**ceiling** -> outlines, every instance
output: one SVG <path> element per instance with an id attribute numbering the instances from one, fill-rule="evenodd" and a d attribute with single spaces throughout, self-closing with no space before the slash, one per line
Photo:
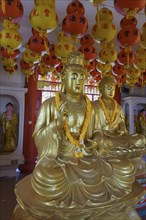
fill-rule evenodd
<path id="1" fill-rule="evenodd" d="M 32 36 L 30 20 L 29 22 L 29 16 L 31 11 L 35 6 L 34 1 L 32 0 L 21 0 L 22 4 L 23 4 L 24 12 L 23 16 L 20 21 L 20 31 L 19 31 L 23 39 L 23 46 L 27 43 L 28 39 Z M 52 43 L 56 43 L 57 41 L 57 33 L 61 31 L 61 28 L 63 19 L 67 14 L 66 9 L 68 5 L 68 4 L 72 2 L 71 0 L 56 0 L 56 10 L 59 20 L 59 24 L 57 28 L 52 32 L 48 34 L 48 38 L 51 44 Z M 91 33 L 92 28 L 95 23 L 96 8 L 94 7 L 92 2 L 89 1 L 91 0 L 80 0 L 80 2 L 84 5 L 85 9 L 85 14 L 84 14 L 88 21 L 88 29 L 87 33 Z M 114 5 L 114 0 L 106 0 L 103 5 L 99 7 L 99 9 L 103 7 L 103 6 L 108 8 L 112 11 L 114 15 L 114 19 L 113 22 L 116 26 L 117 28 L 117 32 L 120 28 L 119 23 L 123 16 L 121 15 L 115 10 Z M 145 19 L 144 10 L 142 10 L 136 15 L 137 21 L 137 26 L 141 31 L 142 24 L 146 21 Z"/>

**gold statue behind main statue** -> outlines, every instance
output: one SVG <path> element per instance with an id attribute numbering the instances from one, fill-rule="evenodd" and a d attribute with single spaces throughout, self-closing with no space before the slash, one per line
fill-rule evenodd
<path id="1" fill-rule="evenodd" d="M 130 151 L 123 156 L 118 146 L 118 152 L 114 143 L 116 143 L 114 137 L 114 129 L 123 119 L 120 113 L 115 112 L 109 126 L 107 119 L 105 122 L 105 114 L 101 106 L 98 113 L 98 105 L 90 102 L 87 96 L 83 94 L 84 88 L 88 74 L 83 64 L 84 58 L 80 52 L 75 52 L 70 55 L 67 65 L 64 68 L 61 74 L 62 85 L 61 92 L 56 94 L 56 96 L 49 99 L 44 102 L 41 107 L 33 135 L 38 151 L 38 160 L 35 168 L 32 174 L 22 179 L 16 186 L 15 191 L 17 198 L 18 204 L 15 209 L 11 220 L 61 220 L 65 219 L 72 220 L 76 219 L 83 220 L 106 220 L 128 220 L 131 212 L 135 213 L 135 219 L 140 219 L 133 208 L 144 195 L 144 190 L 135 180 L 135 165 L 128 159 L 130 156 Z M 111 153 L 102 154 L 101 143 L 104 144 L 103 149 L 105 149 L 105 142 L 109 149 L 106 134 L 110 133 L 110 129 L 112 134 L 109 143 L 112 143 L 112 151 L 114 147 L 117 153 Z M 144 152 L 144 137 L 139 135 L 140 148 Z M 115 129 L 115 133 L 118 137 L 124 133 L 121 127 Z M 134 140 L 137 148 L 137 138 L 132 137 L 134 147 Z M 105 94 L 109 93 L 109 88 L 105 88 Z M 103 124 L 101 124 L 102 119 L 104 120 Z M 104 143 L 104 135 L 106 139 Z"/>

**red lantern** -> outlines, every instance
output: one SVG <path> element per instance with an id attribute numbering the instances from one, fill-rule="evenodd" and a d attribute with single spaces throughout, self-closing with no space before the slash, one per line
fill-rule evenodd
<path id="1" fill-rule="evenodd" d="M 92 77 L 96 77 L 97 75 L 101 75 L 101 73 L 95 69 L 96 70 L 91 71 L 90 74 Z"/>
<path id="2" fill-rule="evenodd" d="M 126 74 L 124 74 L 122 75 L 114 76 L 115 81 L 118 86 L 121 87 L 126 81 Z"/>
<path id="3" fill-rule="evenodd" d="M 125 15 L 127 11 L 131 10 L 135 10 L 136 12 L 136 13 L 142 10 L 145 6 L 145 0 L 131 0 L 133 1 L 129 0 L 114 0 L 114 6 L 118 13 L 123 14 L 121 15 Z"/>
<path id="4" fill-rule="evenodd" d="M 136 45 L 140 40 L 140 33 L 139 29 L 134 26 L 130 27 L 130 28 L 126 26 L 122 28 L 117 35 L 117 39 L 121 47 L 132 46 Z"/>
<path id="5" fill-rule="evenodd" d="M 86 66 L 88 72 L 90 72 L 96 69 L 96 67 L 97 61 L 95 60 L 93 60 L 89 62 Z"/>
<path id="6" fill-rule="evenodd" d="M 67 14 L 76 13 L 81 14 L 79 15 L 83 15 L 85 11 L 83 4 L 79 1 L 77 0 L 73 0 L 67 7 L 66 12 L 67 10 Z"/>
<path id="7" fill-rule="evenodd" d="M 30 69 L 30 70 L 35 68 L 35 64 L 33 63 L 26 63 L 22 58 L 20 62 L 21 69 Z"/>
<path id="8" fill-rule="evenodd" d="M 60 60 L 58 58 L 55 54 L 51 54 L 49 55 L 45 54 L 42 58 L 42 62 L 43 62 L 47 65 L 52 66 L 50 67 L 55 67 L 59 65 L 60 64 Z"/>
<path id="9" fill-rule="evenodd" d="M 19 49 L 15 50 L 10 49 L 1 47 L 0 52 L 1 55 L 6 58 L 12 58 L 12 59 L 16 58 L 17 59 L 20 53 L 20 50 Z"/>
<path id="10" fill-rule="evenodd" d="M 122 49 L 119 53 L 117 57 L 117 61 L 122 65 L 128 65 L 126 64 L 130 65 L 133 64 L 134 60 L 135 60 L 135 56 L 133 51 L 132 50 L 128 52 L 128 50 L 126 53 L 125 49 Z"/>
<path id="11" fill-rule="evenodd" d="M 64 66 L 62 62 L 60 62 L 60 63 L 56 68 L 57 73 L 61 73 L 63 69 Z"/>
<path id="12" fill-rule="evenodd" d="M 134 17 L 127 18 L 126 16 L 122 18 L 120 22 L 120 27 L 123 28 L 126 26 L 129 26 L 127 27 L 131 28 L 131 26 L 136 26 L 137 24 L 137 19 Z"/>
<path id="13" fill-rule="evenodd" d="M 53 54 L 51 55 L 55 54 L 55 44 L 50 44 L 50 46 L 49 50 L 50 54 Z"/>
<path id="14" fill-rule="evenodd" d="M 90 44 L 88 45 L 93 45 L 94 44 L 94 40 L 92 36 L 89 34 L 85 34 L 80 40 L 80 44 L 82 45 L 86 44 L 84 45 Z"/>
<path id="15" fill-rule="evenodd" d="M 76 14 L 75 14 L 71 13 L 73 14 L 69 14 L 63 19 L 62 26 L 62 30 L 66 33 L 73 35 L 77 35 L 81 36 L 86 33 L 86 32 L 88 28 L 88 22 L 84 15 Z"/>
<path id="16" fill-rule="evenodd" d="M 40 52 L 47 51 L 50 45 L 49 40 L 45 37 L 41 37 L 38 35 L 34 35 L 31 37 L 30 38 L 27 44 L 29 49 L 34 52 Z"/>
<path id="17" fill-rule="evenodd" d="M 126 70 L 125 70 L 123 65 L 119 64 L 116 60 L 114 67 L 113 65 L 112 71 L 115 76 L 123 75 L 126 74 Z"/>
<path id="18" fill-rule="evenodd" d="M 23 6 L 21 2 L 19 1 L 21 0 L 16 0 L 14 1 L 0 1 L 0 19 L 8 19 L 12 20 L 12 21 L 17 23 L 22 16 L 23 14 Z M 5 4 L 4 6 L 5 10 L 3 10 L 3 3 Z"/>
<path id="19" fill-rule="evenodd" d="M 82 45 L 78 50 L 83 53 L 86 60 L 91 60 L 95 59 L 97 54 L 96 49 L 94 46 L 90 45 Z"/>
<path id="20" fill-rule="evenodd" d="M 16 72 L 16 71 L 18 68 L 17 64 L 13 66 L 3 66 L 4 70 L 7 72 L 12 73 Z"/>
<path id="21" fill-rule="evenodd" d="M 99 82 L 102 78 L 101 74 L 99 74 L 95 76 L 94 79 L 96 82 Z"/>

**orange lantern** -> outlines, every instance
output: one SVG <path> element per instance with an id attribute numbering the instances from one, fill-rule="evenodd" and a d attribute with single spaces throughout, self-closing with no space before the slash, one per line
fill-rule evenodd
<path id="1" fill-rule="evenodd" d="M 50 44 L 50 46 L 49 50 L 50 54 L 53 54 L 51 55 L 55 54 L 55 44 Z"/>
<path id="2" fill-rule="evenodd" d="M 101 74 L 97 74 L 94 78 L 95 81 L 98 82 L 102 79 L 102 78 Z"/>
<path id="3" fill-rule="evenodd" d="M 119 76 L 127 74 L 126 73 L 126 71 L 123 65 L 119 64 L 116 60 L 114 67 L 113 65 L 112 71 L 115 76 Z"/>
<path id="4" fill-rule="evenodd" d="M 36 69 L 38 74 L 42 76 L 44 76 L 48 74 L 49 71 L 50 73 L 50 69 L 45 63 L 41 62 L 40 63 L 37 67 L 37 69 Z"/>
<path id="5" fill-rule="evenodd" d="M 61 73 L 63 69 L 64 66 L 62 62 L 60 62 L 60 63 L 56 68 L 57 73 Z"/>
<path id="6" fill-rule="evenodd" d="M 77 13 L 81 15 L 82 15 L 86 12 L 85 11 L 83 4 L 79 1 L 77 0 L 73 0 L 67 7 L 66 12 L 67 10 L 67 14 Z"/>
<path id="7" fill-rule="evenodd" d="M 88 72 L 90 72 L 96 69 L 96 67 L 97 61 L 95 60 L 91 60 L 93 61 L 89 61 L 86 66 Z"/>
<path id="8" fill-rule="evenodd" d="M 52 9 L 50 6 L 46 5 L 39 5 L 35 7 L 34 7 L 31 12 L 30 15 L 30 22 L 32 26 L 35 30 L 40 31 L 41 29 L 46 30 L 48 31 L 46 32 L 51 32 L 57 27 L 58 23 L 58 18 L 56 12 L 54 8 Z"/>
<path id="9" fill-rule="evenodd" d="M 120 75 L 114 76 L 115 81 L 119 88 L 120 87 L 124 84 L 125 84 L 126 80 L 126 74 L 124 74 Z"/>
<path id="10" fill-rule="evenodd" d="M 120 22 L 120 27 L 122 28 L 126 26 L 129 26 L 127 27 L 131 28 L 131 26 L 135 26 L 136 28 L 137 23 L 137 19 L 134 17 L 127 18 L 126 16 L 122 18 Z"/>
<path id="11" fill-rule="evenodd" d="M 103 62 L 108 63 L 106 62 L 113 63 L 117 58 L 117 51 L 112 47 L 108 47 L 104 48 L 100 50 L 98 55 L 100 60 L 102 61 L 100 62 Z"/>
<path id="12" fill-rule="evenodd" d="M 76 35 L 81 36 L 86 33 L 86 32 L 88 28 L 88 22 L 85 16 L 83 15 L 78 14 L 74 13 L 70 13 L 72 14 L 68 14 L 63 20 L 62 25 L 62 30 L 66 33 L 70 34 L 71 35 Z"/>
<path id="13" fill-rule="evenodd" d="M 94 40 L 92 36 L 89 34 L 85 34 L 80 40 L 80 44 L 82 45 L 86 44 L 84 45 L 90 44 L 88 45 L 93 45 L 94 44 Z"/>
<path id="14" fill-rule="evenodd" d="M 3 29 L 0 33 L 0 46 L 4 47 L 5 48 L 9 48 L 15 50 L 20 48 L 22 44 L 22 38 L 20 34 L 18 34 L 20 33 L 12 29 Z"/>
<path id="15" fill-rule="evenodd" d="M 97 74 L 98 75 L 101 75 L 101 73 L 95 69 L 96 70 L 90 71 L 90 75 L 95 78 Z"/>
<path id="16" fill-rule="evenodd" d="M 123 49 L 118 53 L 117 60 L 121 65 L 129 65 L 133 64 L 135 57 L 134 53 L 131 49 L 131 51 L 127 51 L 124 49 Z"/>
<path id="17" fill-rule="evenodd" d="M 132 26 L 129 28 L 128 26 L 124 26 L 118 33 L 117 35 L 117 39 L 121 47 L 132 46 L 136 45 L 140 40 L 140 33 L 139 29 L 134 26 Z"/>
<path id="18" fill-rule="evenodd" d="M 111 41 L 115 38 L 116 34 L 116 27 L 115 25 L 110 23 L 107 21 L 100 21 L 100 25 L 96 24 L 93 26 L 92 30 L 92 34 L 94 38 L 94 40 L 98 42 L 99 43 L 104 41 L 105 42 L 109 42 Z"/>
<path id="19" fill-rule="evenodd" d="M 85 45 L 85 44 L 81 46 L 78 50 L 83 53 L 86 60 L 90 60 L 90 61 L 96 58 L 97 53 L 96 48 L 92 45 Z"/>
<path id="20" fill-rule="evenodd" d="M 125 15 L 127 11 L 132 10 L 136 12 L 136 13 L 142 10 L 145 6 L 145 0 L 132 0 L 132 3 L 131 0 L 114 0 L 114 6 L 117 12 L 123 15 Z"/>
<path id="21" fill-rule="evenodd" d="M 44 56 L 43 54 L 42 61 L 43 62 L 47 65 L 52 66 L 50 67 L 55 67 L 59 65 L 60 64 L 60 60 L 58 58 L 55 54 L 51 54 L 49 55 L 45 54 Z"/>
<path id="22" fill-rule="evenodd" d="M 12 58 L 12 59 L 16 58 L 17 59 L 20 53 L 20 50 L 19 49 L 15 50 L 10 49 L 1 47 L 0 49 L 0 53 L 3 57 L 8 58 Z"/>
<path id="23" fill-rule="evenodd" d="M 35 68 L 35 64 L 33 63 L 27 63 L 22 59 L 21 58 L 20 65 L 21 69 L 30 69 L 30 70 Z"/>
<path id="24" fill-rule="evenodd" d="M 23 14 L 23 6 L 21 2 L 19 1 L 21 0 L 17 0 L 13 1 L 0 1 L 0 19 L 8 19 L 13 21 L 17 23 L 22 16 Z"/>
<path id="25" fill-rule="evenodd" d="M 38 35 L 33 35 L 33 37 L 32 35 L 28 41 L 27 45 L 30 50 L 34 52 L 40 52 L 47 51 L 50 45 L 49 40 L 45 37 L 41 37 Z"/>

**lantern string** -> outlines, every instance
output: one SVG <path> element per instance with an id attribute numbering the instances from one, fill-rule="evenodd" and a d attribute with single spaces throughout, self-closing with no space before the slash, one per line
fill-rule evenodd
<path id="1" fill-rule="evenodd" d="M 2 11 L 4 15 L 5 13 L 5 0 L 2 0 Z"/>

